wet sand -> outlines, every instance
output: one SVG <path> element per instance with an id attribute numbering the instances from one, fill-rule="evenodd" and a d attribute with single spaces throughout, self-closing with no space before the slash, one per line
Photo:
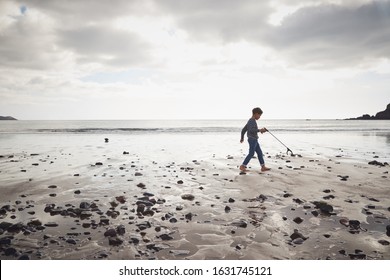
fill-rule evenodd
<path id="1" fill-rule="evenodd" d="M 261 173 L 255 159 L 251 161 L 249 172 L 241 175 L 238 168 L 246 151 L 229 154 L 202 152 L 184 154 L 179 160 L 164 148 L 152 159 L 143 155 L 142 150 L 126 148 L 111 142 L 105 143 L 100 136 L 101 146 L 87 146 L 83 149 L 67 146 L 47 152 L 36 147 L 32 150 L 0 154 L 0 178 L 1 184 L 0 215 L 0 259 L 239 259 L 390 259 L 390 223 L 389 166 L 370 157 L 360 163 L 349 162 L 341 157 L 318 158 L 301 155 L 292 157 L 284 154 L 266 154 L 265 158 L 272 171 Z"/>

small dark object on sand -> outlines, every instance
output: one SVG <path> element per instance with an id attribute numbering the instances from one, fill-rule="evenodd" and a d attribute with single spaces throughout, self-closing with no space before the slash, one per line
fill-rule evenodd
<path id="1" fill-rule="evenodd" d="M 105 138 L 105 143 L 108 143 L 109 141 L 109 139 L 107 138 Z"/>

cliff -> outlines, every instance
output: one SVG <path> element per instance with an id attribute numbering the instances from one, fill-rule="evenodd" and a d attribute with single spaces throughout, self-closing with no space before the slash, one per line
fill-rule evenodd
<path id="1" fill-rule="evenodd" d="M 0 120 L 18 120 L 10 116 L 7 116 L 3 117 L 5 116 L 0 116 Z"/>
<path id="2" fill-rule="evenodd" d="M 385 110 L 377 113 L 375 116 L 370 116 L 369 114 L 365 114 L 361 116 L 356 118 L 351 118 L 347 120 L 390 120 L 390 104 L 388 104 Z"/>

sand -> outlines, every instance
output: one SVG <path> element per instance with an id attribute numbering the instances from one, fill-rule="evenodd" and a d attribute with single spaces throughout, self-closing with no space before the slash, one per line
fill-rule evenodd
<path id="1" fill-rule="evenodd" d="M 45 149 L 37 145 L 22 149 L 18 152 L 6 152 L 0 155 L 1 196 L 0 201 L 0 259 L 208 259 L 390 259 L 390 217 L 389 166 L 371 165 L 372 158 L 357 162 L 351 162 L 341 156 L 286 155 L 281 153 L 265 153 L 265 160 L 272 171 L 261 173 L 257 160 L 253 159 L 247 174 L 240 174 L 238 168 L 244 157 L 246 146 L 229 154 L 200 147 L 187 153 L 183 144 L 180 158 L 171 147 L 156 147 L 147 153 L 138 146 L 126 146 L 112 138 L 106 144 L 103 136 L 93 136 L 94 144 L 67 145 L 66 138 L 57 148 Z"/>

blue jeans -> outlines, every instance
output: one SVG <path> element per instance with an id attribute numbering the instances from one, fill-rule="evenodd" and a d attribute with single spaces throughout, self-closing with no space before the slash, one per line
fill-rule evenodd
<path id="1" fill-rule="evenodd" d="M 265 164 L 262 151 L 257 139 L 253 138 L 248 138 L 249 148 L 249 152 L 245 159 L 243 163 L 244 166 L 248 166 L 247 165 L 256 152 L 256 153 L 261 166 Z"/>

